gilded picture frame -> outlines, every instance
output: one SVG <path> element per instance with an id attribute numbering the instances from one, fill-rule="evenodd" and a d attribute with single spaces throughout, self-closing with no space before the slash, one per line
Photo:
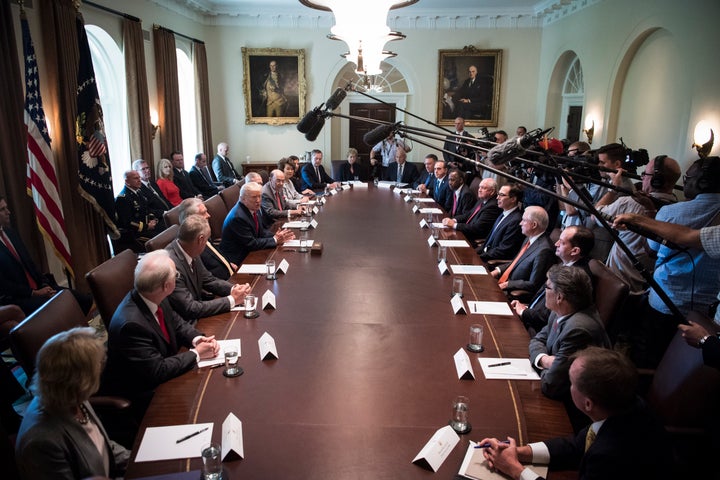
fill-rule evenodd
<path id="1" fill-rule="evenodd" d="M 497 126 L 501 88 L 502 49 L 480 50 L 470 45 L 458 50 L 439 50 L 439 73 L 437 107 L 437 123 L 441 125 L 452 125 L 456 117 L 460 116 L 465 119 L 465 125 L 469 127 Z M 471 69 L 475 70 L 474 79 Z"/>
<path id="2" fill-rule="evenodd" d="M 243 80 L 243 87 L 245 103 L 246 124 L 260 124 L 279 125 L 297 123 L 305 112 L 306 85 L 305 76 L 305 50 L 301 49 L 297 50 L 270 48 L 249 48 L 243 47 L 242 51 L 244 75 Z"/>

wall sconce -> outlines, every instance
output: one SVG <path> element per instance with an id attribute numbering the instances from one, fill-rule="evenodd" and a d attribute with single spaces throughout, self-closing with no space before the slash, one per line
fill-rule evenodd
<path id="1" fill-rule="evenodd" d="M 157 130 L 159 129 L 159 118 L 157 110 L 153 109 L 152 109 L 150 113 L 151 120 L 152 134 L 153 141 L 156 137 Z"/>
<path id="2" fill-rule="evenodd" d="M 586 136 L 588 140 L 588 144 L 592 144 L 592 140 L 594 135 L 594 120 L 588 117 L 585 122 L 585 129 L 583 129 L 583 132 Z"/>
<path id="3" fill-rule="evenodd" d="M 704 121 L 700 121 L 696 126 L 694 132 L 694 137 L 693 135 L 694 142 L 691 148 L 696 148 L 699 158 L 706 158 L 711 151 L 714 143 L 714 133 L 708 122 Z"/>

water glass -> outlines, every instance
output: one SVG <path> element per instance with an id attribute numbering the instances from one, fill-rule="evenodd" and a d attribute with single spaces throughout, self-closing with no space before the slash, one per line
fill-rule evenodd
<path id="1" fill-rule="evenodd" d="M 276 271 L 275 260 L 271 259 L 267 259 L 265 263 L 267 271 L 266 274 L 266 279 L 269 280 L 275 280 L 276 278 Z"/>
<path id="2" fill-rule="evenodd" d="M 452 296 L 458 295 L 463 298 L 463 284 L 464 282 L 462 277 L 457 276 L 453 278 L 452 289 Z"/>
<path id="3" fill-rule="evenodd" d="M 457 396 L 452 403 L 452 415 L 450 423 L 451 427 L 458 433 L 466 433 L 470 431 L 469 414 L 469 399 L 464 396 Z"/>
<path id="4" fill-rule="evenodd" d="M 469 351 L 474 352 L 482 352 L 484 348 L 483 349 L 482 343 L 483 333 L 483 329 L 482 325 L 478 324 L 474 324 L 470 326 L 469 335 L 469 342 L 467 347 Z"/>
<path id="5" fill-rule="evenodd" d="M 225 368 L 225 374 L 228 376 L 234 376 L 238 374 L 238 359 L 239 359 L 237 346 L 232 345 L 228 345 L 224 348 Z"/>
<path id="6" fill-rule="evenodd" d="M 258 316 L 256 309 L 257 303 L 257 297 L 251 294 L 247 294 L 244 300 L 244 304 L 245 310 L 244 317 L 249 318 L 254 318 Z"/>
<path id="7" fill-rule="evenodd" d="M 221 447 L 218 443 L 211 443 L 204 446 L 201 451 L 201 455 L 203 463 L 202 473 L 205 480 L 222 480 L 222 470 Z"/>
<path id="8" fill-rule="evenodd" d="M 437 259 L 439 263 L 443 261 L 447 261 L 447 247 L 445 246 L 439 246 L 438 251 L 438 255 Z"/>

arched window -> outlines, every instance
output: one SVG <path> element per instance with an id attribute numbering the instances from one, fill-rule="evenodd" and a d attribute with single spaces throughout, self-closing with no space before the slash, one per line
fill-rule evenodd
<path id="1" fill-rule="evenodd" d="M 386 62 L 381 62 L 381 68 L 382 72 L 378 75 L 362 76 L 357 74 L 353 63 L 348 62 L 342 69 L 338 75 L 336 80 L 336 84 L 343 87 L 350 82 L 356 88 L 360 87 L 371 94 L 382 93 L 409 93 L 409 88 L 407 82 L 401 72 L 393 65 Z"/>
<path id="2" fill-rule="evenodd" d="M 94 25 L 86 25 L 86 29 L 103 115 L 112 175 L 113 189 L 116 195 L 121 191 L 124 185 L 124 172 L 131 167 L 128 124 L 127 117 L 125 70 L 124 58 L 121 50 L 109 34 L 99 27 Z"/>
<path id="3" fill-rule="evenodd" d="M 194 155 L 199 152 L 199 146 L 201 143 L 198 139 L 197 114 L 196 105 L 195 79 L 193 63 L 191 57 L 192 48 L 191 44 L 182 41 L 176 37 L 176 47 L 181 120 L 182 138 L 183 145 L 182 145 L 186 168 L 187 169 L 194 164 Z"/>

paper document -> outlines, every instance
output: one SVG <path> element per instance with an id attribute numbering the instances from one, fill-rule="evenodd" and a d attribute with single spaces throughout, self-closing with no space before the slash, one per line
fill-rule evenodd
<path id="1" fill-rule="evenodd" d="M 242 264 L 240 268 L 238 269 L 237 273 L 250 274 L 264 274 L 267 272 L 267 268 L 265 264 Z"/>
<path id="2" fill-rule="evenodd" d="M 214 423 L 203 423 L 158 427 L 150 427 L 145 430 L 135 461 L 140 462 L 200 457 L 202 447 L 211 442 Z M 190 438 L 181 441 L 177 441 L 186 437 Z M 201 432 L 195 435 L 189 436 L 197 432 Z"/>
<path id="3" fill-rule="evenodd" d="M 446 229 L 449 228 L 441 223 L 443 222 L 434 222 L 430 225 L 433 227 L 440 229 Z"/>
<path id="4" fill-rule="evenodd" d="M 477 358 L 480 364 L 486 379 L 503 379 L 526 380 L 538 380 L 541 378 L 533 368 L 528 358 Z"/>
<path id="5" fill-rule="evenodd" d="M 462 275 L 487 275 L 487 272 L 484 266 L 478 265 L 450 265 L 452 270 L 453 274 Z"/>
<path id="6" fill-rule="evenodd" d="M 432 214 L 441 214 L 444 212 L 439 208 L 429 207 L 431 208 L 420 208 L 419 211 L 420 213 L 425 214 L 431 213 Z"/>
<path id="7" fill-rule="evenodd" d="M 502 315 L 512 316 L 513 313 L 509 305 L 505 302 L 477 301 L 468 301 L 470 312 L 472 314 Z"/>
<path id="8" fill-rule="evenodd" d="M 414 200 L 415 202 L 424 203 L 433 203 L 435 202 L 434 198 L 430 197 L 423 197 L 421 198 L 415 198 Z"/>
<path id="9" fill-rule="evenodd" d="M 467 241 L 463 240 L 439 240 L 439 244 L 442 246 L 450 247 L 455 248 L 470 247 L 470 246 Z"/>
<path id="10" fill-rule="evenodd" d="M 483 454 L 483 449 L 476 449 L 477 442 L 469 441 L 469 446 L 458 473 L 463 477 L 476 480 L 505 480 L 511 477 L 509 477 L 489 468 Z M 540 477 L 547 478 L 548 465 L 532 464 L 525 465 Z"/>
<path id="11" fill-rule="evenodd" d="M 220 347 L 220 350 L 217 356 L 210 359 L 201 360 L 198 364 L 198 368 L 206 367 L 216 365 L 220 365 L 225 363 L 224 354 L 225 348 L 229 345 L 233 345 L 237 348 L 238 352 L 238 357 L 242 356 L 241 355 L 241 342 L 239 338 L 238 339 L 220 340 L 216 341 Z"/>
<path id="12" fill-rule="evenodd" d="M 309 222 L 303 221 L 290 221 L 283 224 L 282 228 L 285 229 L 293 229 L 308 228 L 309 224 Z"/>
<path id="13" fill-rule="evenodd" d="M 287 242 L 283 243 L 283 247 L 292 247 L 296 248 L 300 247 L 300 242 L 299 238 L 294 240 L 286 241 Z M 304 240 L 306 243 L 307 248 L 311 248 L 313 244 L 313 240 L 307 239 L 309 240 Z"/>

